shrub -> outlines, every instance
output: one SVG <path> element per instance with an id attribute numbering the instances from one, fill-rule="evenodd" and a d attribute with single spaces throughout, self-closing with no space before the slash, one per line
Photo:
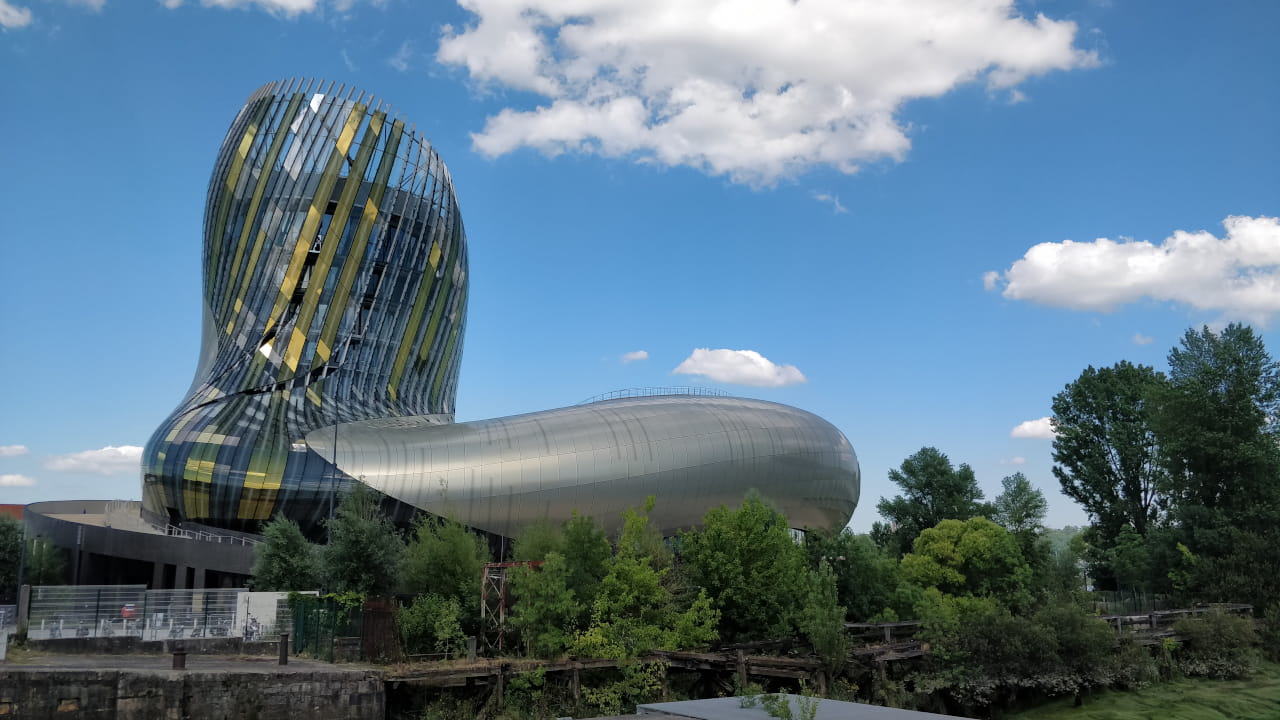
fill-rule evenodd
<path id="1" fill-rule="evenodd" d="M 1187 675 L 1223 679 L 1236 679 L 1248 677 L 1255 671 L 1258 661 L 1258 636 L 1251 618 L 1214 611 L 1198 617 L 1183 618 L 1175 622 L 1174 631 L 1183 640 L 1175 655 L 1180 670 Z"/>
<path id="2" fill-rule="evenodd" d="M 1271 662 L 1280 662 L 1280 600 L 1270 604 L 1266 609 L 1264 615 L 1264 627 L 1260 635 L 1263 655 Z"/>

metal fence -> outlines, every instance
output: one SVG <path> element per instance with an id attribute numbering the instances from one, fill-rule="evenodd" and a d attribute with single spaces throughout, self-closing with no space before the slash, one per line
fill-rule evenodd
<path id="1" fill-rule="evenodd" d="M 0 629 L 11 628 L 15 628 L 17 624 L 17 605 L 0 605 Z"/>
<path id="2" fill-rule="evenodd" d="M 27 635 L 33 639 L 52 639 L 70 637 L 138 637 L 146 641 L 188 638 L 242 638 L 249 641 L 274 640 L 279 632 L 290 630 L 292 622 L 287 593 L 277 592 L 262 593 L 239 589 L 148 590 L 144 585 L 131 586 L 57 586 L 32 588 Z"/>

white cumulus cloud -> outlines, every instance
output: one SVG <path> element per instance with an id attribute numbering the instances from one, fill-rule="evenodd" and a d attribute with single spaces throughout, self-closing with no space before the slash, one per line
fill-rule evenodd
<path id="1" fill-rule="evenodd" d="M 52 457 L 45 461 L 44 466 L 48 469 L 59 471 L 94 473 L 108 475 L 139 471 L 143 447 L 126 445 L 124 446 L 109 446 L 94 450 L 90 450 Z"/>
<path id="2" fill-rule="evenodd" d="M 966 83 L 983 82 L 992 90 L 1012 90 L 1027 77 L 1097 64 L 1095 54 L 1074 47 L 1078 28 L 1073 22 L 1021 15 L 1013 0 L 883 2 L 876 0 L 645 0 L 458 0 L 474 17 L 466 27 L 445 27 L 437 55 L 439 62 L 462 67 L 482 86 L 499 86 L 537 96 L 537 107 L 507 107 L 488 118 L 482 131 L 473 135 L 474 148 L 493 157 L 527 146 L 551 155 L 572 151 L 631 157 L 668 166 L 687 166 L 752 184 L 766 184 L 822 166 L 850 174 L 867 161 L 903 158 L 911 143 L 897 111 L 909 100 L 940 96 Z"/>
<path id="3" fill-rule="evenodd" d="M 1025 457 L 1019 456 L 1014 457 L 1000 460 L 1000 465 L 1022 465 L 1026 463 Z"/>
<path id="4" fill-rule="evenodd" d="M 1154 338 L 1138 332 L 1133 335 L 1132 342 L 1137 345 L 1147 345 L 1153 342 Z"/>
<path id="5" fill-rule="evenodd" d="M 14 457 L 27 454 L 28 448 L 24 445 L 8 445 L 0 446 L 0 457 Z"/>
<path id="6" fill-rule="evenodd" d="M 805 376 L 793 365 L 776 365 L 758 352 L 750 350 L 711 349 L 699 348 L 673 370 L 673 374 L 702 375 L 714 381 L 732 384 L 766 387 L 775 387 L 807 382 Z"/>
<path id="7" fill-rule="evenodd" d="M 0 0 L 0 27 L 7 29 L 18 29 L 27 26 L 32 21 L 32 13 L 28 8 L 11 4 L 5 0 Z"/>
<path id="8" fill-rule="evenodd" d="M 1220 238 L 1207 231 L 1177 231 L 1161 242 L 1100 238 L 1092 242 L 1065 241 L 1036 244 L 1004 272 L 987 272 L 983 284 L 989 289 L 1000 288 L 1003 297 L 1078 310 L 1110 311 L 1118 306 L 1144 299 L 1175 302 L 1264 325 L 1280 308 L 1280 219 L 1273 217 L 1228 216 L 1223 222 L 1226 233 Z"/>
<path id="9" fill-rule="evenodd" d="M 644 350 L 637 350 L 635 351 L 627 352 L 620 356 L 620 359 L 623 364 L 627 364 L 635 361 L 644 360 L 649 358 L 649 353 Z"/>
<path id="10" fill-rule="evenodd" d="M 0 487 L 27 487 L 35 484 L 35 480 L 27 476 L 16 474 L 0 474 Z"/>
<path id="11" fill-rule="evenodd" d="M 1051 439 L 1056 435 L 1051 424 L 1051 418 L 1047 416 L 1038 419 L 1025 421 L 1015 427 L 1011 430 L 1010 437 L 1015 438 Z"/>

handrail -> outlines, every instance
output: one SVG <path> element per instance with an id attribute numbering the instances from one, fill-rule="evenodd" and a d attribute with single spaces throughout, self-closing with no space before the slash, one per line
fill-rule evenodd
<path id="1" fill-rule="evenodd" d="M 671 386 L 669 387 L 650 387 L 619 389 L 591 397 L 577 404 L 581 405 L 610 400 L 635 397 L 650 397 L 670 395 L 721 397 L 730 396 L 726 391 L 713 388 L 684 386 Z"/>

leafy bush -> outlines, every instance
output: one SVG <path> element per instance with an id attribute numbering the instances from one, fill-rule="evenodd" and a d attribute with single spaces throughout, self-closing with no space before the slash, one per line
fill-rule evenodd
<path id="1" fill-rule="evenodd" d="M 461 611 L 456 599 L 434 594 L 417 597 L 412 606 L 402 609 L 398 616 L 399 627 L 406 651 L 411 654 L 440 653 L 449 653 L 456 656 L 466 652 L 467 642 L 459 620 Z"/>
<path id="2" fill-rule="evenodd" d="M 1262 652 L 1270 662 L 1280 662 L 1280 600 L 1270 604 L 1266 609 L 1264 615 L 1264 628 L 1260 634 Z"/>
<path id="3" fill-rule="evenodd" d="M 1214 611 L 1200 616 L 1183 618 L 1175 622 L 1174 631 L 1183 641 L 1175 654 L 1180 670 L 1187 675 L 1223 679 L 1239 679 L 1248 677 L 1256 670 L 1259 659 L 1257 633 L 1251 618 Z"/>

